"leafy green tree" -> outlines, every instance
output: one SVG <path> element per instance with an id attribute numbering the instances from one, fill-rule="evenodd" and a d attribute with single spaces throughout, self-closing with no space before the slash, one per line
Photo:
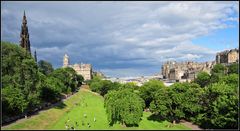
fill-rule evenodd
<path id="1" fill-rule="evenodd" d="M 210 83 L 210 75 L 206 72 L 202 72 L 204 71 L 200 72 L 197 74 L 197 78 L 193 81 L 198 84 L 202 87 L 204 87 Z"/>
<path id="2" fill-rule="evenodd" d="M 224 65 L 220 64 L 216 64 L 216 66 L 215 64 L 212 70 L 211 69 L 211 74 L 215 73 L 219 73 L 224 74 L 225 70 L 226 72 L 226 67 Z"/>
<path id="3" fill-rule="evenodd" d="M 45 80 L 44 84 L 42 85 L 40 95 L 42 100 L 46 102 L 50 102 L 53 103 L 59 100 L 60 100 L 62 89 L 64 89 L 64 85 L 59 79 L 52 77 L 46 77 Z"/>
<path id="4" fill-rule="evenodd" d="M 238 93 L 238 87 L 234 86 L 228 85 L 224 82 L 219 82 L 213 84 L 206 87 L 205 86 L 205 91 L 204 96 L 202 100 L 203 101 L 202 105 L 203 109 L 198 115 L 196 121 L 196 123 L 200 125 L 205 128 L 215 128 L 213 129 L 219 128 L 223 129 L 224 128 L 230 129 L 237 128 L 238 126 L 238 98 L 239 100 Z"/>
<path id="5" fill-rule="evenodd" d="M 124 84 L 123 84 L 117 89 L 121 90 L 125 89 L 129 89 L 133 90 L 138 89 L 138 87 L 135 83 L 131 82 L 129 82 Z"/>
<path id="6" fill-rule="evenodd" d="M 239 64 L 238 63 L 234 63 L 228 66 L 228 74 L 234 74 L 232 73 L 239 74 Z"/>
<path id="7" fill-rule="evenodd" d="M 151 80 L 145 83 L 144 84 L 144 85 L 140 87 L 140 96 L 145 102 L 146 107 L 149 107 L 151 102 L 152 102 L 155 92 L 160 89 L 165 87 L 162 81 L 155 80 Z"/>
<path id="8" fill-rule="evenodd" d="M 167 88 L 162 88 L 156 92 L 153 100 L 150 104 L 150 111 L 153 112 L 153 113 L 173 122 L 174 125 L 176 121 L 178 121 L 182 118 L 188 118 L 195 115 L 201 110 L 200 101 L 199 99 L 203 92 L 199 85 L 194 83 L 176 83 Z"/>
<path id="9" fill-rule="evenodd" d="M 3 113 L 18 115 L 17 114 L 23 113 L 26 110 L 28 105 L 28 101 L 24 98 L 24 94 L 23 94 L 21 89 L 12 87 L 13 86 L 8 86 L 4 88 L 3 87 L 2 94 L 2 105 Z M 5 115 L 7 114 L 3 114 Z"/>
<path id="10" fill-rule="evenodd" d="M 41 59 L 38 63 L 39 70 L 45 75 L 49 75 L 52 71 L 53 73 L 54 68 L 53 70 L 52 64 L 46 61 L 42 60 Z"/>
<path id="11" fill-rule="evenodd" d="M 226 84 L 234 87 L 238 87 L 239 81 L 239 75 L 237 74 L 231 74 L 227 75 L 221 78 L 219 82 L 221 83 L 225 82 Z"/>
<path id="12" fill-rule="evenodd" d="M 90 87 L 91 90 L 98 93 L 103 96 L 106 94 L 107 94 L 107 92 L 113 89 L 115 85 L 115 83 L 114 85 L 111 81 L 107 80 L 103 80 L 97 79 L 99 80 L 95 80 L 91 82 Z"/>
<path id="13" fill-rule="evenodd" d="M 73 69 L 69 67 L 65 68 L 59 68 L 53 71 L 50 75 L 51 76 L 56 78 L 60 80 L 64 85 L 65 86 L 64 89 L 61 90 L 65 93 L 67 93 L 74 92 L 77 88 L 77 87 L 79 84 L 78 77 L 74 69 Z M 82 82 L 81 80 L 80 82 Z"/>
<path id="14" fill-rule="evenodd" d="M 83 81 L 84 81 L 84 79 L 82 75 L 77 74 L 76 77 L 77 83 L 78 81 L 77 86 L 80 87 L 81 86 Z"/>
<path id="15" fill-rule="evenodd" d="M 107 94 L 107 92 L 113 88 L 112 86 L 112 82 L 108 80 L 104 80 L 102 81 L 101 81 L 103 86 L 100 88 L 100 95 L 105 96 L 103 95 Z"/>
<path id="16" fill-rule="evenodd" d="M 104 101 L 104 105 L 106 108 L 106 110 L 108 117 L 109 124 L 111 125 L 119 121 L 119 122 L 128 126 L 133 126 L 138 125 L 141 119 L 143 112 L 144 105 L 144 101 L 136 94 L 129 89 L 125 89 L 121 90 L 117 90 L 119 91 L 114 90 L 109 92 L 109 93 L 104 96 L 105 100 Z"/>
<path id="17" fill-rule="evenodd" d="M 39 93 L 38 91 L 37 93 L 37 86 L 39 82 L 39 77 L 37 65 L 31 55 L 28 53 L 22 48 L 17 45 L 11 43 L 5 42 L 1 42 L 2 46 L 2 88 L 11 87 L 19 91 L 15 92 L 10 92 L 14 90 L 9 90 L 4 93 L 8 93 L 8 95 L 15 94 L 16 97 L 18 95 L 14 93 L 19 93 L 23 97 L 25 101 L 18 101 L 20 102 L 24 102 L 21 104 L 28 107 L 25 108 L 21 108 L 22 109 L 24 109 L 23 113 L 27 113 L 30 111 L 34 109 L 40 104 Z M 6 106 L 7 105 L 11 105 L 9 101 L 5 101 Z M 3 112 L 4 115 L 12 115 L 5 112 Z M 5 108 L 12 109 L 11 107 L 7 107 Z M 4 97 L 8 97 L 7 96 L 3 94 Z M 6 98 L 2 98 L 6 100 L 8 99 Z M 15 109 L 20 109 L 20 107 L 18 108 Z M 18 112 L 20 111 L 16 111 L 14 112 Z"/>
<path id="18" fill-rule="evenodd" d="M 210 83 L 214 83 L 218 82 L 221 78 L 222 77 L 226 74 L 226 70 L 227 70 L 225 66 L 221 64 L 217 64 L 215 65 L 214 65 L 213 69 L 211 71 L 211 76 Z"/>

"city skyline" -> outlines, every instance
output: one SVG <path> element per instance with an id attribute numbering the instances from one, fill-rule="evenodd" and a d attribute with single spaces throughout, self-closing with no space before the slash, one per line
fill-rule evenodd
<path id="1" fill-rule="evenodd" d="M 238 48 L 239 38 L 239 2 L 2 2 L 2 15 L 1 36 L 3 41 L 9 41 L 19 44 L 21 24 L 24 9 L 27 17 L 32 53 L 36 48 L 38 55 L 38 60 L 45 60 L 51 62 L 55 68 L 62 67 L 63 61 L 63 56 L 66 52 L 69 55 L 71 64 L 83 62 L 92 64 L 94 70 L 99 70 L 108 76 L 119 77 L 149 75 L 160 72 L 162 63 L 168 60 L 184 61 L 188 60 L 202 62 L 215 60 L 216 53 L 225 49 Z"/>

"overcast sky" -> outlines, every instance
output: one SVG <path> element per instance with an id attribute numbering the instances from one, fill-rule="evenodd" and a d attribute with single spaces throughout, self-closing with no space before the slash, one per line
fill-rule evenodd
<path id="1" fill-rule="evenodd" d="M 88 1 L 64 2 L 55 1 L 49 2 L 33 2 L 25 1 L 21 2 L 1 2 L 1 37 L 3 41 L 13 42 L 19 44 L 21 25 L 24 9 L 26 12 L 32 52 L 36 49 L 37 51 L 38 60 L 45 60 L 51 62 L 55 69 L 62 66 L 64 52 L 69 55 L 71 64 L 80 63 L 91 63 L 94 70 L 101 71 L 109 76 L 120 77 L 148 75 L 156 74 L 160 72 L 162 63 L 168 60 L 185 61 L 187 60 L 200 62 L 214 60 L 216 52 L 232 48 L 238 48 L 239 38 L 239 2 L 190 2 L 186 1 L 180 2 L 165 2 L 161 1 L 155 2 L 122 2 L 92 2 Z"/>

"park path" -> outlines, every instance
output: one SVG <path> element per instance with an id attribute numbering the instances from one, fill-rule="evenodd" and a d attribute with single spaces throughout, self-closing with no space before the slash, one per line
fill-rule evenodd
<path id="1" fill-rule="evenodd" d="M 199 127 L 199 126 L 192 123 L 193 122 L 184 121 L 186 120 L 181 120 L 180 123 L 181 124 L 192 129 L 193 130 L 203 130 L 203 129 Z"/>

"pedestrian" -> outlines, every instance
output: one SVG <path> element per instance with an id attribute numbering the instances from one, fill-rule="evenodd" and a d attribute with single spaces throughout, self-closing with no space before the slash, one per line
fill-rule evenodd
<path id="1" fill-rule="evenodd" d="M 82 119 L 82 126 L 84 126 L 84 121 Z"/>
<path id="2" fill-rule="evenodd" d="M 96 122 L 96 119 L 94 115 L 94 122 Z"/>
<path id="3" fill-rule="evenodd" d="M 67 122 L 69 122 L 70 121 L 69 116 Z"/>
<path id="4" fill-rule="evenodd" d="M 88 128 L 90 128 L 90 124 L 88 122 Z"/>

